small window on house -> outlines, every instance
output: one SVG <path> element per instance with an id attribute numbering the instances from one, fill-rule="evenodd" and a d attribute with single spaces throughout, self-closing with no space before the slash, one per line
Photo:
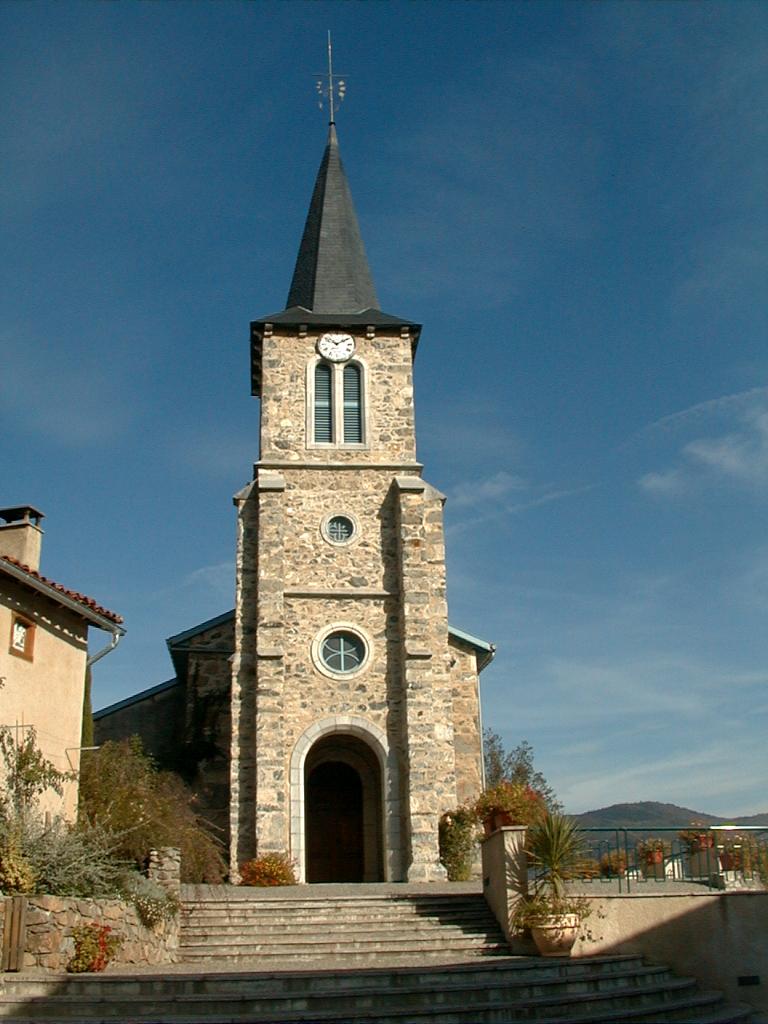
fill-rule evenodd
<path id="1" fill-rule="evenodd" d="M 320 362 L 315 366 L 314 394 L 314 442 L 319 443 L 332 443 L 333 439 L 332 412 L 332 368 L 329 364 Z"/>
<path id="2" fill-rule="evenodd" d="M 12 620 L 9 653 L 32 661 L 33 653 L 35 628 L 34 623 L 15 614 Z"/>

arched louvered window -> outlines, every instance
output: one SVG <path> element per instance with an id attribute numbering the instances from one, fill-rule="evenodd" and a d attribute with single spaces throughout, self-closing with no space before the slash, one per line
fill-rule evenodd
<path id="1" fill-rule="evenodd" d="M 355 364 L 346 364 L 343 371 L 343 443 L 362 443 L 363 439 L 361 371 L 359 366 Z"/>
<path id="2" fill-rule="evenodd" d="M 314 395 L 314 442 L 319 443 L 329 443 L 333 442 L 332 411 L 332 368 L 329 364 L 320 362 L 315 366 Z"/>

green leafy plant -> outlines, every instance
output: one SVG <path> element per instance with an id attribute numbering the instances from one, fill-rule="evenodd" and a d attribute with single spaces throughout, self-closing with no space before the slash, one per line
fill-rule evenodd
<path id="1" fill-rule="evenodd" d="M 17 741 L 14 731 L 6 726 L 0 726 L 0 776 L 4 780 L 0 792 L 0 815 L 7 818 L 34 811 L 40 796 L 50 789 L 60 796 L 63 791 L 63 784 L 73 776 L 57 769 L 43 755 L 37 746 L 36 731 L 32 728 L 27 729 L 23 737 Z"/>
<path id="2" fill-rule="evenodd" d="M 115 933 L 109 925 L 103 925 L 93 922 L 84 925 L 73 927 L 72 933 L 75 949 L 74 953 L 66 965 L 66 970 L 71 973 L 102 972 L 114 957 L 122 944 L 122 938 Z"/>
<path id="3" fill-rule="evenodd" d="M 297 884 L 293 862 L 286 853 L 273 852 L 247 861 L 240 866 L 241 886 L 272 886 L 293 885 Z"/>
<path id="4" fill-rule="evenodd" d="M 542 923 L 545 919 L 575 914 L 582 921 L 591 912 L 591 905 L 586 898 L 572 895 L 566 891 L 566 883 L 578 875 L 584 858 L 584 842 L 582 832 L 572 820 L 559 812 L 546 815 L 532 826 L 529 832 L 529 863 L 533 866 L 535 874 L 530 895 L 519 900 L 513 915 L 513 923 L 518 930 Z"/>
<path id="5" fill-rule="evenodd" d="M 439 822 L 439 861 L 445 866 L 449 881 L 468 881 L 471 874 L 472 854 L 477 840 L 477 818 L 474 808 L 468 805 L 461 805 L 454 810 L 443 814 Z"/>

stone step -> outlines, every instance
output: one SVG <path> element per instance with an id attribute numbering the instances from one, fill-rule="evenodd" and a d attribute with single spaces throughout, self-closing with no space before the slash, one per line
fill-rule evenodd
<path id="1" fill-rule="evenodd" d="M 461 929 L 465 931 L 476 929 L 499 928 L 497 920 L 488 914 L 440 919 L 434 918 L 416 918 L 411 921 L 395 918 L 368 919 L 364 918 L 344 918 L 333 921 L 314 918 L 308 914 L 296 919 L 285 916 L 266 916 L 262 914 L 241 915 L 211 914 L 197 914 L 181 920 L 181 930 L 201 928 L 238 928 L 252 930 L 256 928 L 273 932 L 299 929 L 330 930 L 339 931 L 346 929 L 364 930 L 409 931 L 415 928 L 436 930 L 441 929 Z"/>
<path id="2" fill-rule="evenodd" d="M 24 996 L 44 996 L 56 993 L 63 981 L 82 996 L 94 996 L 107 990 L 114 995 L 151 995 L 170 982 L 177 992 L 194 993 L 213 991 L 217 993 L 236 992 L 245 987 L 252 993 L 317 992 L 350 993 L 379 986 L 430 989 L 438 978 L 440 985 L 468 984 L 520 986 L 553 980 L 580 981 L 596 977 L 608 984 L 629 976 L 648 976 L 669 972 L 666 967 L 645 965 L 639 956 L 619 956 L 582 958 L 571 960 L 505 956 L 489 962 L 464 961 L 452 964 L 449 972 L 438 965 L 410 964 L 394 971 L 384 967 L 346 971 L 332 959 L 323 970 L 237 971 L 221 970 L 227 962 L 221 961 L 205 972 L 188 970 L 182 965 L 131 974 L 128 965 L 100 974 L 70 975 L 34 973 L 11 973 L 0 975 L 0 993 L 7 987 Z"/>
<path id="3" fill-rule="evenodd" d="M 182 924 L 181 936 L 246 934 L 281 937 L 288 931 L 297 936 L 316 935 L 320 930 L 326 935 L 330 933 L 344 935 L 370 934 L 374 930 L 378 935 L 401 934 L 406 930 L 409 935 L 431 935 L 436 933 L 450 936 L 470 933 L 496 936 L 500 934 L 498 926 L 494 920 L 482 919 L 454 922 L 444 922 L 416 921 L 406 929 L 400 923 L 391 921 L 373 922 L 362 921 L 326 923 L 320 928 L 317 922 L 307 920 L 299 922 L 273 922 L 265 923 L 256 918 L 246 922 L 232 922 L 219 918 L 207 920 L 196 919 Z"/>
<path id="4" fill-rule="evenodd" d="M 201 915 L 212 916 L 235 916 L 245 917 L 256 913 L 263 916 L 288 917 L 306 917 L 331 919 L 346 918 L 383 918 L 402 921 L 425 917 L 435 918 L 471 916 L 488 914 L 488 908 L 480 901 L 465 905 L 451 904 L 409 905 L 377 903 L 366 906 L 352 905 L 339 907 L 331 905 L 314 905 L 296 902 L 268 902 L 240 901 L 229 904 L 221 903 L 197 906 L 182 905 L 181 918 L 197 917 Z"/>
<path id="5" fill-rule="evenodd" d="M 440 944 L 437 940 L 434 944 L 413 943 L 403 940 L 396 945 L 386 946 L 373 940 L 366 943 L 319 942 L 309 945 L 287 942 L 279 947 L 269 944 L 249 943 L 243 942 L 238 944 L 186 945 L 179 951 L 184 963 L 191 963 L 223 958 L 237 960 L 283 961 L 289 958 L 297 958 L 304 962 L 324 960 L 331 956 L 355 963 L 374 963 L 382 956 L 389 957 L 393 955 L 410 956 L 411 963 L 414 958 L 436 959 L 463 958 L 474 955 L 481 957 L 508 954 L 505 944 L 496 946 L 474 942 Z"/>
<path id="6" fill-rule="evenodd" d="M 126 991 L 124 978 L 119 993 L 112 989 L 117 977 L 103 976 L 98 979 L 101 998 L 97 998 L 93 983 L 86 988 L 85 979 L 59 978 L 60 993 L 50 989 L 43 995 L 25 994 L 10 1003 L 7 991 L 0 1002 L 0 1015 L 7 1019 L 118 1021 L 251 1021 L 272 1022 L 325 1021 L 366 1022 L 408 1021 L 445 1024 L 485 1021 L 536 1020 L 540 1022 L 647 1020 L 699 1020 L 699 1012 L 707 1011 L 710 1021 L 745 1020 L 743 1015 L 718 1016 L 715 1010 L 719 997 L 715 994 L 698 994 L 691 980 L 671 978 L 662 968 L 641 968 L 637 972 L 570 970 L 570 966 L 558 976 L 552 971 L 548 982 L 531 978 L 511 986 L 503 973 L 489 987 L 490 972 L 433 972 L 429 984 L 412 972 L 407 984 L 395 984 L 399 979 L 384 972 L 370 973 L 355 990 L 315 992 L 309 975 L 293 979 L 303 983 L 303 990 L 291 994 L 275 989 L 275 976 L 261 976 L 267 987 L 257 994 L 252 987 L 258 976 L 240 976 L 239 991 L 232 992 L 233 977 L 208 976 L 206 992 L 188 992 L 184 976 L 132 979 L 133 991 Z M 84 1018 L 85 1001 L 91 1003 Z"/>

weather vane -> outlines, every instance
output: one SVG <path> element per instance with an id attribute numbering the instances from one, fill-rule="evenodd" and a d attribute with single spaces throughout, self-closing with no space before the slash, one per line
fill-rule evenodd
<path id="1" fill-rule="evenodd" d="M 337 97 L 339 105 L 344 101 L 346 90 L 346 83 L 343 78 L 333 73 L 331 32 L 328 30 L 328 62 L 327 83 L 323 78 L 318 78 L 316 87 L 319 98 L 318 104 L 320 109 L 323 110 L 323 100 L 328 98 L 330 113 L 330 124 L 335 124 L 335 101 Z"/>

